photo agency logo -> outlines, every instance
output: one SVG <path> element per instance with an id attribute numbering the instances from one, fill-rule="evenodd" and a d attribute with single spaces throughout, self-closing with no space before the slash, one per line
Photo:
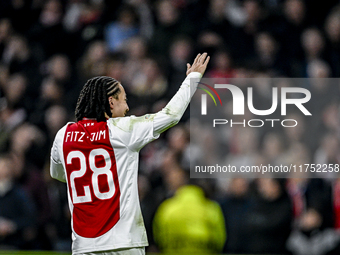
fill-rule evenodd
<path id="1" fill-rule="evenodd" d="M 201 113 L 202 115 L 206 115 L 207 113 L 207 95 L 208 94 L 211 97 L 214 102 L 215 106 L 217 106 L 217 105 L 216 101 L 214 97 L 209 90 L 205 89 L 201 87 L 197 87 L 197 88 L 202 90 L 206 92 L 206 94 L 202 94 L 201 97 Z M 210 89 L 217 97 L 219 101 L 221 106 L 223 106 L 221 99 L 219 95 L 215 89 L 211 86 L 207 84 L 200 82 L 197 83 L 201 85 L 202 85 Z"/>
<path id="2" fill-rule="evenodd" d="M 202 82 L 198 82 L 198 89 L 201 89 L 208 94 L 201 94 L 201 116 L 208 115 L 208 110 L 207 95 L 210 96 L 216 107 L 218 105 L 214 96 L 215 95 L 219 101 L 221 106 L 223 106 L 221 97 L 217 90 L 221 91 L 224 89 L 231 92 L 232 99 L 232 116 L 245 116 L 245 107 L 255 116 L 262 116 L 260 117 L 247 120 L 243 119 L 242 121 L 238 120 L 222 118 L 214 118 L 212 121 L 212 126 L 216 127 L 219 125 L 228 125 L 231 127 L 239 125 L 258 128 L 268 124 L 272 127 L 276 125 L 280 125 L 283 127 L 294 127 L 298 125 L 297 119 L 285 118 L 287 115 L 287 106 L 292 105 L 294 106 L 306 116 L 312 116 L 311 112 L 306 108 L 305 104 L 311 100 L 311 92 L 307 89 L 299 87 L 280 87 L 282 88 L 274 87 L 271 88 L 272 104 L 269 109 L 256 109 L 254 105 L 254 98 L 253 87 L 247 87 L 245 96 L 244 92 L 237 86 L 232 84 L 215 84 L 212 86 Z M 277 110 L 279 107 L 280 103 L 280 114 L 282 118 L 270 118 Z M 199 87 L 200 85 L 206 87 L 206 88 Z"/>

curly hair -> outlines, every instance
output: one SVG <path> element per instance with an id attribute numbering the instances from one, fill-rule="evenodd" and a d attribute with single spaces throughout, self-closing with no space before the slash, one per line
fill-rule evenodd
<path id="1" fill-rule="evenodd" d="M 83 119 L 84 117 L 89 118 L 95 118 L 98 122 L 102 121 L 106 121 L 105 112 L 108 116 L 112 115 L 110 108 L 108 97 L 112 96 L 117 99 L 119 94 L 121 91 L 119 86 L 120 82 L 111 77 L 103 76 L 99 76 L 90 79 L 86 82 L 79 95 L 76 107 L 75 113 L 76 121 Z"/>

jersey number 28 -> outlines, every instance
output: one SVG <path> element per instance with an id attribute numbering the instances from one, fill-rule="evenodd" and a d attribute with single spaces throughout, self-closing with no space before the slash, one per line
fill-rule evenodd
<path id="1" fill-rule="evenodd" d="M 113 177 L 111 170 L 112 162 L 108 151 L 99 147 L 98 149 L 94 149 L 89 153 L 88 162 L 89 167 L 92 172 L 91 184 L 93 188 L 94 195 L 99 199 L 103 200 L 112 198 L 115 192 L 115 187 L 113 183 L 114 182 Z M 86 158 L 83 152 L 77 150 L 75 151 L 71 151 L 67 156 L 67 161 L 66 161 L 68 165 L 72 164 L 72 159 L 78 158 L 80 162 L 80 170 L 74 171 L 70 174 L 70 182 L 72 193 L 73 203 L 76 204 L 81 203 L 92 202 L 92 199 L 90 189 L 90 185 L 83 186 L 84 191 L 84 195 L 78 195 L 76 190 L 75 183 L 75 178 L 80 178 L 84 176 L 87 170 Z M 105 192 L 101 192 L 99 186 L 99 175 L 106 175 L 107 180 L 108 184 L 109 190 Z M 104 157 L 105 166 L 97 167 L 96 162 L 96 156 Z"/>

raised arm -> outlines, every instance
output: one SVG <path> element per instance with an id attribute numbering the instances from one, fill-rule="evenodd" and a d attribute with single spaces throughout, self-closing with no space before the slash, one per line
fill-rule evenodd
<path id="1" fill-rule="evenodd" d="M 183 115 L 193 95 L 197 88 L 197 83 L 191 84 L 191 85 L 195 87 L 190 88 L 190 80 L 192 78 L 197 79 L 198 82 L 202 77 L 204 73 L 209 62 L 210 58 L 206 53 L 197 55 L 192 65 L 187 64 L 187 76 L 177 92 L 174 96 L 169 102 L 160 112 L 156 113 L 153 121 L 154 125 L 154 135 L 160 134 L 169 128 L 177 124 Z"/>

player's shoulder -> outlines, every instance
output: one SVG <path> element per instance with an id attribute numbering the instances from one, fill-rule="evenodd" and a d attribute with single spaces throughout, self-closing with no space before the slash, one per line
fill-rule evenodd
<path id="1" fill-rule="evenodd" d="M 144 123 L 152 122 L 155 114 L 145 114 L 147 115 L 140 116 L 138 117 L 134 115 L 130 116 L 124 117 L 111 118 L 107 120 L 107 122 L 109 126 L 111 125 L 122 130 L 126 132 L 130 132 L 131 131 L 135 128 Z"/>
<path id="2" fill-rule="evenodd" d="M 66 123 L 63 127 L 59 129 L 56 135 L 56 137 L 59 137 L 64 135 L 67 128 L 70 124 L 74 124 L 76 122 L 70 122 Z"/>

